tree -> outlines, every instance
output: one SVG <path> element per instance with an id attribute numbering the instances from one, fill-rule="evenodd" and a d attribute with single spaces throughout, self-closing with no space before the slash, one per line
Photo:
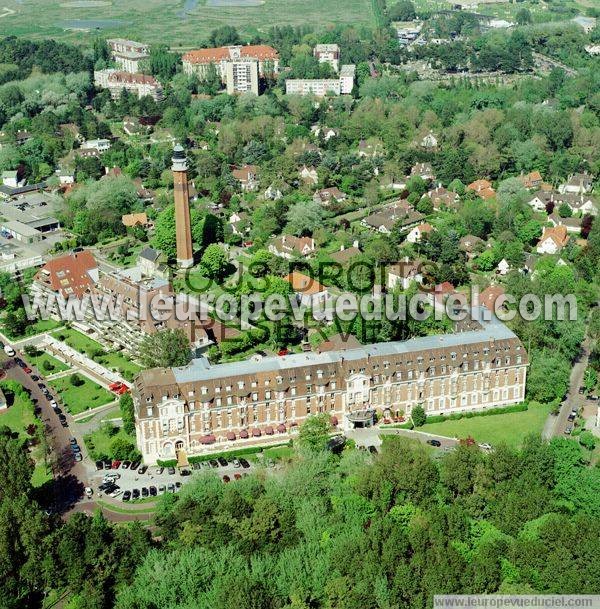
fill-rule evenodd
<path id="1" fill-rule="evenodd" d="M 421 427 L 426 424 L 427 416 L 423 407 L 419 404 L 414 407 L 411 412 L 411 418 L 415 427 Z"/>
<path id="2" fill-rule="evenodd" d="M 122 394 L 119 400 L 119 404 L 124 431 L 129 434 L 135 434 L 135 416 L 133 399 L 130 392 Z"/>
<path id="3" fill-rule="evenodd" d="M 388 13 L 390 20 L 395 21 L 411 21 L 416 18 L 415 5 L 409 0 L 400 0 L 400 1 L 390 6 Z"/>
<path id="4" fill-rule="evenodd" d="M 225 25 L 211 31 L 208 40 L 211 47 L 220 47 L 240 44 L 240 37 L 235 27 L 229 25 Z"/>
<path id="5" fill-rule="evenodd" d="M 287 214 L 287 220 L 286 231 L 297 236 L 312 235 L 323 223 L 323 209 L 319 203 L 311 201 L 300 201 L 294 204 L 289 210 Z"/>
<path id="6" fill-rule="evenodd" d="M 168 205 L 158 216 L 155 222 L 155 229 L 152 244 L 158 249 L 160 249 L 167 258 L 173 260 L 176 256 L 176 229 L 175 222 L 174 205 Z"/>
<path id="7" fill-rule="evenodd" d="M 331 427 L 330 417 L 325 413 L 320 413 L 307 418 L 300 428 L 298 438 L 298 442 L 300 447 L 309 451 L 321 451 L 326 449 L 329 438 L 329 434 Z"/>
<path id="8" fill-rule="evenodd" d="M 212 244 L 207 247 L 202 256 L 200 264 L 203 272 L 207 277 L 216 281 L 221 282 L 225 276 L 229 265 L 227 256 L 222 247 L 217 244 Z"/>
<path id="9" fill-rule="evenodd" d="M 570 218 L 572 215 L 572 211 L 570 207 L 567 203 L 561 203 L 558 209 L 558 213 L 561 218 Z"/>
<path id="10" fill-rule="evenodd" d="M 516 20 L 519 25 L 526 25 L 532 23 L 532 16 L 530 10 L 526 8 L 522 8 L 517 11 L 515 16 Z"/>
<path id="11" fill-rule="evenodd" d="M 167 329 L 145 336 L 140 346 L 140 360 L 143 366 L 148 368 L 157 367 L 178 367 L 187 365 L 191 360 L 192 356 L 189 342 L 185 333 L 182 329 Z"/>
<path id="12" fill-rule="evenodd" d="M 585 448 L 590 451 L 594 450 L 596 443 L 596 438 L 591 431 L 583 431 L 579 437 L 579 443 Z"/>

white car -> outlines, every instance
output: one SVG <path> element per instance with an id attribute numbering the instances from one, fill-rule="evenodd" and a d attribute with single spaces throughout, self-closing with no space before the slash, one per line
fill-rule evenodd
<path id="1" fill-rule="evenodd" d="M 109 495 L 111 498 L 115 498 L 122 494 L 123 491 L 119 489 L 118 488 Z"/>
<path id="2" fill-rule="evenodd" d="M 116 473 L 107 473 L 109 474 L 105 474 L 103 478 L 103 482 L 113 482 L 121 477 L 120 474 Z"/>
<path id="3" fill-rule="evenodd" d="M 14 357 L 16 354 L 15 350 L 9 345 L 5 345 L 4 348 L 5 353 L 10 357 Z"/>
<path id="4" fill-rule="evenodd" d="M 50 404 L 53 409 L 57 409 L 58 408 L 58 404 L 57 404 L 56 400 L 52 399 L 51 401 L 50 399 Z"/>
<path id="5" fill-rule="evenodd" d="M 85 494 L 87 498 L 91 498 L 93 494 L 93 489 L 90 487 L 86 487 L 84 491 Z"/>
<path id="6" fill-rule="evenodd" d="M 492 450 L 492 446 L 488 443 L 480 443 L 482 444 L 478 444 L 479 448 L 483 450 L 488 451 Z"/>

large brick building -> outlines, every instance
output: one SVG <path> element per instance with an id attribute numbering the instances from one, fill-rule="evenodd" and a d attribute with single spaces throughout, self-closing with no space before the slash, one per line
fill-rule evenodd
<path id="1" fill-rule="evenodd" d="M 330 414 L 333 423 L 347 430 L 366 412 L 376 411 L 385 416 L 409 415 L 414 405 L 421 404 L 429 415 L 484 409 L 524 401 L 527 355 L 519 339 L 500 321 L 494 320 L 473 323 L 477 329 L 446 335 L 423 337 L 401 342 L 382 343 L 320 353 L 309 352 L 278 357 L 256 357 L 246 361 L 212 365 L 204 358 L 195 359 L 185 368 L 145 370 L 137 377 L 134 387 L 137 444 L 146 462 L 167 459 L 243 446 L 253 442 L 270 442 L 273 435 L 283 439 L 309 416 L 321 412 Z"/>
<path id="2" fill-rule="evenodd" d="M 182 56 L 183 72 L 189 75 L 196 74 L 201 80 L 207 77 L 209 66 L 213 65 L 224 84 L 225 82 L 228 94 L 250 92 L 258 95 L 259 91 L 258 85 L 259 77 L 271 73 L 277 73 L 279 66 L 279 56 L 275 49 L 266 45 L 245 45 L 193 50 L 186 53 Z"/>

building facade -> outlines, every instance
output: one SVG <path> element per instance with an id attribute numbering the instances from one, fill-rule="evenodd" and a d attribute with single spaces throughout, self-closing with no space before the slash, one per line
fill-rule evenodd
<path id="1" fill-rule="evenodd" d="M 97 87 L 104 88 L 109 90 L 113 98 L 118 98 L 123 89 L 136 94 L 140 98 L 148 95 L 157 101 L 161 99 L 163 92 L 162 87 L 158 81 L 152 76 L 138 73 L 133 73 L 112 69 L 94 71 L 94 83 Z"/>
<path id="2" fill-rule="evenodd" d="M 422 405 L 428 414 L 446 414 L 484 409 L 523 402 L 528 358 L 521 342 L 504 324 L 494 318 L 490 321 L 473 322 L 478 329 L 447 335 L 422 337 L 402 342 L 379 343 L 339 351 L 301 353 L 277 357 L 257 357 L 246 361 L 212 365 L 204 358 L 195 359 L 186 368 L 152 369 L 141 372 L 134 384 L 133 393 L 135 406 L 137 443 L 146 463 L 244 446 L 250 443 L 269 443 L 272 436 L 286 437 L 309 416 L 319 413 L 328 413 L 334 425 L 348 430 L 361 412 L 375 411 L 386 417 L 409 415 L 414 405 Z"/>
<path id="3" fill-rule="evenodd" d="M 226 85 L 228 94 L 251 92 L 258 95 L 259 91 L 258 85 L 259 77 L 269 74 L 277 74 L 279 67 L 279 56 L 275 49 L 266 45 L 248 45 L 246 46 L 232 46 L 189 51 L 182 56 L 183 72 L 189 75 L 195 74 L 202 80 L 207 77 L 210 66 L 214 67 L 221 80 Z"/>
<path id="4" fill-rule="evenodd" d="M 343 65 L 341 68 L 339 78 L 333 79 L 286 79 L 286 94 L 301 95 L 307 95 L 311 94 L 317 97 L 324 97 L 327 95 L 351 95 L 354 85 L 355 69 L 355 65 Z"/>
<path id="5" fill-rule="evenodd" d="M 340 47 L 336 44 L 317 44 L 313 50 L 314 57 L 321 63 L 326 63 L 330 65 L 333 70 L 337 73 L 339 69 Z"/>

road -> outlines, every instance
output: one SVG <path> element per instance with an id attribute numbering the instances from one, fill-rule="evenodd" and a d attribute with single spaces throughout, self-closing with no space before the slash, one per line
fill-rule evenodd
<path id="1" fill-rule="evenodd" d="M 455 438 L 450 438 L 445 436 L 441 436 L 414 430 L 391 428 L 385 428 L 373 427 L 371 428 L 355 429 L 344 433 L 347 437 L 352 439 L 356 442 L 357 446 L 380 446 L 382 442 L 380 436 L 383 435 L 401 435 L 425 443 L 429 440 L 438 440 L 441 444 L 440 449 L 453 448 L 459 444 L 459 440 Z"/>
<path id="2" fill-rule="evenodd" d="M 587 338 L 583 342 L 581 351 L 572 368 L 570 378 L 569 388 L 564 400 L 561 404 L 559 414 L 556 416 L 550 415 L 543 430 L 542 434 L 545 439 L 550 439 L 554 436 L 559 436 L 563 435 L 568 422 L 568 416 L 572 409 L 582 407 L 586 401 L 585 396 L 579 394 L 579 387 L 582 386 L 584 375 L 588 365 L 590 350 L 590 344 Z"/>
<path id="3" fill-rule="evenodd" d="M 6 373 L 6 379 L 16 381 L 27 389 L 35 405 L 38 409 L 38 418 L 43 422 L 47 441 L 50 449 L 55 482 L 52 496 L 47 497 L 48 501 L 44 507 L 52 507 L 59 512 L 67 510 L 82 495 L 88 480 L 87 468 L 83 462 L 75 463 L 70 446 L 70 438 L 74 435 L 83 451 L 83 438 L 76 432 L 70 415 L 65 412 L 70 427 L 62 427 L 56 414 L 35 381 L 17 365 L 13 358 L 8 358 L 3 355 L 2 365 Z M 43 378 L 37 369 L 32 367 L 33 373 Z M 25 355 L 18 353 L 24 361 L 28 361 Z"/>

